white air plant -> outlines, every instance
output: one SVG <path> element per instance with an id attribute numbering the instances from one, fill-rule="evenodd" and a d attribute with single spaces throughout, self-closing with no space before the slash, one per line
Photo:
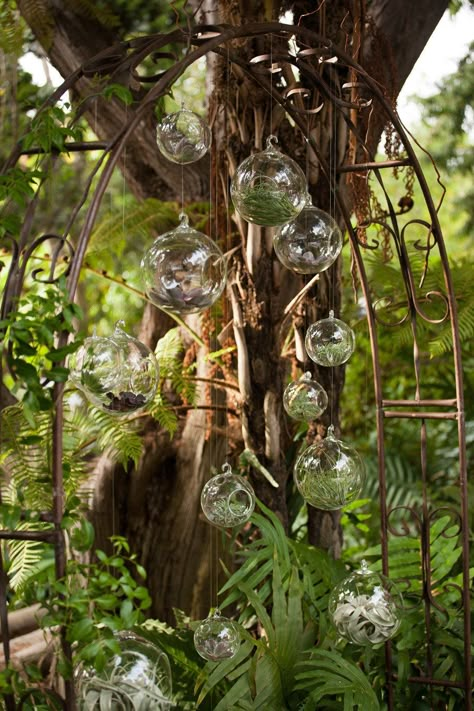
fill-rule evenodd
<path id="1" fill-rule="evenodd" d="M 400 595 L 392 583 L 382 576 L 369 570 L 366 562 L 362 561 L 361 568 L 343 581 L 336 587 L 331 596 L 329 608 L 335 627 L 341 636 L 356 644 L 363 645 L 375 645 L 385 642 L 393 637 L 400 627 L 401 599 Z"/>

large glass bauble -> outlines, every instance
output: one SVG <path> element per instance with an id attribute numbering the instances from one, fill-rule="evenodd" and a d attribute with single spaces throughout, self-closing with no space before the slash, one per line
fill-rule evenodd
<path id="1" fill-rule="evenodd" d="M 159 380 L 159 367 L 153 352 L 143 343 L 127 334 L 122 328 L 123 322 L 118 322 L 111 337 L 87 337 L 83 344 L 69 359 L 70 379 L 84 394 L 91 403 L 111 414 L 120 415 L 132 413 L 143 408 L 153 400 Z"/>
<path id="2" fill-rule="evenodd" d="M 332 367 L 341 365 L 347 361 L 353 353 L 355 346 L 355 336 L 354 332 L 346 323 L 339 319 L 334 318 L 334 312 L 331 310 L 328 318 L 320 320 L 309 326 L 305 338 L 305 344 L 306 350 L 310 358 L 318 364 L 323 366 Z"/>
<path id="3" fill-rule="evenodd" d="M 298 457 L 294 469 L 294 479 L 298 489 L 304 499 L 315 508 L 326 510 L 334 510 L 339 509 L 357 499 L 360 494 L 365 481 L 365 466 L 359 454 L 354 448 L 335 438 L 332 424 L 328 429 L 326 438 L 310 446 Z"/>
<path id="4" fill-rule="evenodd" d="M 138 708 L 142 711 L 166 711 L 174 706 L 172 699 L 172 681 L 170 664 L 167 656 L 159 647 L 131 632 L 122 632 L 115 636 L 121 650 L 110 657 L 100 672 L 91 667 L 81 666 L 75 672 L 75 684 L 79 711 L 101 711 L 106 708 L 112 711 L 134 711 Z"/>
<path id="5" fill-rule="evenodd" d="M 382 643 L 394 637 L 398 631 L 401 623 L 403 604 L 402 597 L 393 582 L 380 574 L 370 571 L 364 560 L 360 568 L 337 585 L 331 593 L 329 601 L 329 613 L 338 632 L 341 636 L 355 644 L 365 646 L 370 646 Z"/>
<path id="6" fill-rule="evenodd" d="M 308 194 L 306 203 L 303 209 L 297 217 L 278 229 L 273 239 L 275 252 L 280 262 L 289 269 L 302 274 L 313 274 L 322 272 L 330 267 L 341 252 L 343 243 L 342 234 L 335 220 L 327 213 L 312 205 L 310 196 Z"/>
<path id="7" fill-rule="evenodd" d="M 305 175 L 296 162 L 279 151 L 272 143 L 277 139 L 271 135 L 267 141 L 267 145 L 264 151 L 252 155 L 242 162 L 237 168 L 231 182 L 231 195 L 234 206 L 242 218 L 249 222 L 265 226 L 279 226 L 295 218 L 302 210 L 306 201 L 307 185 Z"/>
<path id="8" fill-rule="evenodd" d="M 200 623 L 196 629 L 194 635 L 194 645 L 199 655 L 208 661 L 213 661 L 215 662 L 234 657 L 237 653 L 239 649 L 241 641 L 241 637 L 238 625 L 232 621 L 220 615 L 220 613 L 217 609 L 216 612 Z"/>
<path id="9" fill-rule="evenodd" d="M 192 111 L 183 108 L 178 111 L 164 117 L 157 127 L 157 140 L 158 146 L 163 155 L 171 161 L 181 164 L 188 164 L 199 160 L 209 150 L 211 143 L 211 132 L 205 121 Z"/>
<path id="10" fill-rule="evenodd" d="M 178 313 L 194 313 L 211 307 L 221 294 L 225 286 L 226 278 L 226 261 L 219 247 L 208 237 L 190 226 L 186 215 L 182 214 L 179 226 L 172 230 L 158 237 L 146 253 L 142 261 L 143 278 L 147 295 L 151 301 L 162 309 Z"/>
<path id="11" fill-rule="evenodd" d="M 318 418 L 326 410 L 328 403 L 328 397 L 324 388 L 318 383 L 312 379 L 311 373 L 307 372 L 300 378 L 296 381 L 289 383 L 284 392 L 283 399 L 284 408 L 288 415 L 293 418 L 299 420 L 310 421 Z"/>
<path id="12" fill-rule="evenodd" d="M 220 527 L 232 527 L 241 525 L 248 521 L 253 512 L 255 505 L 255 495 L 251 484 L 241 476 L 233 474 L 229 464 L 224 464 L 222 468 L 224 472 L 211 478 L 204 486 L 201 493 L 201 506 L 204 514 L 210 523 Z"/>

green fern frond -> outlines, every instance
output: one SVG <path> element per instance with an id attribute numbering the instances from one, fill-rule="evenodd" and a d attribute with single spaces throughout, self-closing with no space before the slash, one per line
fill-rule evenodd
<path id="1" fill-rule="evenodd" d="M 136 421 L 121 418 L 117 418 L 101 410 L 91 407 L 89 415 L 93 421 L 94 433 L 96 437 L 96 441 L 95 445 L 98 450 L 105 453 L 113 460 L 119 462 L 126 468 L 130 461 L 137 465 L 143 450 L 143 440 L 138 428 L 140 427 Z"/>
<path id="2" fill-rule="evenodd" d="M 3 2 L 0 8 L 0 24 L 2 31 L 0 34 L 0 48 L 5 54 L 9 54 L 19 56 L 23 53 L 23 45 L 24 37 L 21 22 L 19 15 L 11 6 L 8 2 Z"/>
<path id="3" fill-rule="evenodd" d="M 47 545 L 42 542 L 35 541 L 13 540 L 5 544 L 4 552 L 4 556 L 7 563 L 6 570 L 9 580 L 10 587 L 18 594 L 24 589 L 30 580 L 38 571 L 39 564 L 45 558 Z M 21 522 L 17 527 L 18 531 L 39 530 L 45 530 L 49 527 L 48 524 L 37 522 Z"/>
<path id="4" fill-rule="evenodd" d="M 178 419 L 175 412 L 170 407 L 166 402 L 165 404 L 161 393 L 157 393 L 149 409 L 150 414 L 170 435 L 172 438 L 178 427 Z"/>

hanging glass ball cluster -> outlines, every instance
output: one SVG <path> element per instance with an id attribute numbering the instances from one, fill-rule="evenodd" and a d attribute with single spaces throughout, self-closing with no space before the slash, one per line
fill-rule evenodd
<path id="1" fill-rule="evenodd" d="M 277 140 L 275 136 L 269 136 L 265 150 L 250 156 L 239 165 L 234 174 L 231 183 L 231 195 L 234 206 L 241 217 L 248 222 L 264 226 L 280 226 L 295 218 L 301 211 L 305 204 L 307 188 L 305 175 L 296 162 L 278 150 L 274 144 Z"/>
<path id="2" fill-rule="evenodd" d="M 212 477 L 204 486 L 201 493 L 201 506 L 204 514 L 209 522 L 220 527 L 233 527 L 242 525 L 248 521 L 253 512 L 255 505 L 255 495 L 251 484 L 241 476 L 233 474 L 229 464 L 225 463 L 222 468 L 223 473 Z"/>
<path id="3" fill-rule="evenodd" d="M 365 466 L 359 454 L 354 448 L 335 438 L 334 433 L 334 428 L 332 424 L 328 429 L 326 438 L 308 447 L 297 459 L 294 470 L 294 480 L 298 489 L 305 501 L 317 508 L 325 510 L 333 510 L 340 509 L 358 498 L 360 494 L 365 481 Z"/>
<path id="4" fill-rule="evenodd" d="M 320 417 L 326 409 L 328 404 L 328 397 L 326 391 L 320 384 L 313 380 L 310 372 L 306 372 L 301 378 L 288 384 L 283 395 L 283 402 L 284 408 L 288 415 L 296 420 L 311 421 Z"/>
<path id="5" fill-rule="evenodd" d="M 140 708 L 144 711 L 164 711 L 172 708 L 172 681 L 170 664 L 167 656 L 159 647 L 131 632 L 122 632 L 115 636 L 121 651 L 109 657 L 100 673 L 92 667 L 81 666 L 75 672 L 75 683 L 79 711 L 100 711 L 104 709 L 123 709 L 129 711 Z"/>
<path id="6" fill-rule="evenodd" d="M 219 247 L 207 236 L 191 227 L 185 214 L 181 213 L 178 227 L 158 237 L 146 253 L 141 264 L 146 294 L 151 301 L 162 309 L 183 314 L 199 312 L 212 306 L 220 296 L 225 286 L 226 278 L 226 261 Z"/>
<path id="7" fill-rule="evenodd" d="M 120 415 L 132 413 L 143 408 L 153 400 L 159 380 L 159 367 L 153 352 L 144 344 L 127 334 L 122 327 L 124 322 L 120 321 L 116 324 L 114 333 L 109 337 L 101 337 L 93 336 L 85 339 L 84 343 L 70 358 L 68 362 L 71 380 L 84 394 L 91 403 L 111 414 Z"/>
<path id="8" fill-rule="evenodd" d="M 339 319 L 334 318 L 334 311 L 331 310 L 328 318 L 320 320 L 309 326 L 305 338 L 305 344 L 306 350 L 310 358 L 315 362 L 320 365 L 328 367 L 333 367 L 341 365 L 347 361 L 353 353 L 355 346 L 355 335 L 353 330 L 344 322 Z"/>
<path id="9" fill-rule="evenodd" d="M 398 631 L 401 623 L 402 611 L 402 598 L 395 585 L 384 576 L 371 571 L 363 560 L 360 569 L 349 576 L 336 586 L 332 592 L 329 601 L 329 612 L 339 634 L 346 639 L 355 644 L 363 646 L 370 646 L 383 643 L 394 637 Z"/>
<path id="10" fill-rule="evenodd" d="M 205 121 L 195 113 L 183 107 L 178 111 L 168 115 L 160 122 L 157 128 L 157 143 L 161 152 L 168 160 L 180 164 L 188 164 L 196 161 L 203 157 L 209 149 L 211 144 L 211 132 Z"/>
<path id="11" fill-rule="evenodd" d="M 215 662 L 234 657 L 237 653 L 239 649 L 241 641 L 241 637 L 238 625 L 234 622 L 222 616 L 217 609 L 213 614 L 199 624 L 194 633 L 194 646 L 199 655 L 206 660 Z"/>
<path id="12" fill-rule="evenodd" d="M 273 241 L 275 252 L 280 262 L 289 269 L 301 274 L 315 274 L 327 270 L 335 261 L 341 252 L 343 244 L 342 234 L 335 220 L 327 213 L 312 205 L 311 197 L 307 192 L 305 205 L 297 217 L 279 228 L 276 232 Z"/>

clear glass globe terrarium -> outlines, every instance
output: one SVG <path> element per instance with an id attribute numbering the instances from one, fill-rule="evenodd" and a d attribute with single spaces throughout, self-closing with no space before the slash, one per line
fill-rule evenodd
<path id="1" fill-rule="evenodd" d="M 313 205 L 310 195 L 307 193 L 305 206 L 296 218 L 285 224 L 276 231 L 273 241 L 275 252 L 280 262 L 289 269 L 301 274 L 315 274 L 327 270 L 335 261 L 342 250 L 343 242 L 342 234 L 336 222 L 329 214 Z"/>
<path id="2" fill-rule="evenodd" d="M 353 330 L 343 321 L 334 317 L 334 311 L 331 310 L 328 318 L 319 320 L 315 323 L 310 325 L 305 336 L 305 344 L 306 350 L 310 358 L 315 362 L 320 365 L 328 367 L 332 367 L 341 365 L 349 360 L 355 348 L 355 335 Z"/>
<path id="3" fill-rule="evenodd" d="M 342 637 L 355 644 L 363 646 L 371 646 L 383 643 L 394 637 L 397 633 L 400 627 L 403 609 L 403 600 L 394 583 L 384 576 L 370 570 L 364 560 L 361 567 L 337 585 L 331 593 L 329 601 L 329 613 L 338 632 Z"/>
<path id="4" fill-rule="evenodd" d="M 294 481 L 304 500 L 316 508 L 324 510 L 337 510 L 356 500 L 359 496 L 365 482 L 366 473 L 363 461 L 357 451 L 352 447 L 337 439 L 334 434 L 334 428 L 332 424 L 328 429 L 326 438 L 308 447 L 304 450 L 295 463 L 294 472 Z"/>
<path id="5" fill-rule="evenodd" d="M 233 474 L 229 464 L 225 463 L 222 468 L 222 473 L 212 477 L 204 486 L 201 493 L 201 507 L 205 516 L 210 523 L 223 528 L 239 526 L 247 522 L 254 511 L 255 503 L 255 496 L 253 488 L 249 482 L 241 476 Z"/>
<path id="6" fill-rule="evenodd" d="M 284 408 L 288 415 L 293 418 L 298 420 L 309 421 L 316 419 L 321 416 L 326 409 L 328 404 L 328 397 L 325 390 L 317 381 L 313 380 L 310 372 L 306 372 L 301 378 L 288 384 L 283 395 L 283 402 Z"/>
<path id="7" fill-rule="evenodd" d="M 170 664 L 167 656 L 159 647 L 131 632 L 123 632 L 115 636 L 121 650 L 110 657 L 101 671 L 81 665 L 75 672 L 75 686 L 79 711 L 101 711 L 106 708 L 112 711 L 166 711 L 174 706 L 172 699 L 172 681 Z"/>
<path id="8" fill-rule="evenodd" d="M 199 655 L 208 661 L 220 661 L 234 657 L 237 653 L 239 649 L 241 641 L 241 637 L 238 625 L 234 622 L 224 617 L 220 614 L 219 610 L 215 610 L 215 612 L 199 624 L 194 633 L 194 642 L 195 648 Z"/>
<path id="9" fill-rule="evenodd" d="M 209 149 L 211 144 L 211 132 L 209 127 L 203 119 L 194 112 L 183 107 L 178 111 L 164 117 L 157 127 L 157 144 L 162 154 L 170 161 L 181 164 L 188 164 L 196 161 L 203 157 Z"/>
<path id="10" fill-rule="evenodd" d="M 114 333 L 109 337 L 101 337 L 93 336 L 85 339 L 84 343 L 69 359 L 70 379 L 92 404 L 113 415 L 126 415 L 144 408 L 154 399 L 159 379 L 159 366 L 153 353 L 145 344 L 127 334 L 123 329 L 124 321 L 119 321 L 115 327 Z"/>
<path id="11" fill-rule="evenodd" d="M 192 228 L 185 213 L 181 213 L 178 227 L 158 237 L 146 253 L 141 264 L 145 288 L 148 298 L 156 305 L 165 310 L 183 314 L 199 312 L 212 306 L 222 293 L 226 282 L 226 260 L 217 244 L 206 235 Z"/>
<path id="12" fill-rule="evenodd" d="M 274 144 L 277 140 L 275 136 L 269 136 L 265 150 L 250 156 L 241 163 L 237 168 L 231 182 L 231 195 L 234 206 L 242 218 L 249 222 L 264 226 L 280 226 L 293 219 L 300 213 L 305 204 L 307 189 L 307 183 L 304 173 L 295 161 L 278 150 Z"/>

